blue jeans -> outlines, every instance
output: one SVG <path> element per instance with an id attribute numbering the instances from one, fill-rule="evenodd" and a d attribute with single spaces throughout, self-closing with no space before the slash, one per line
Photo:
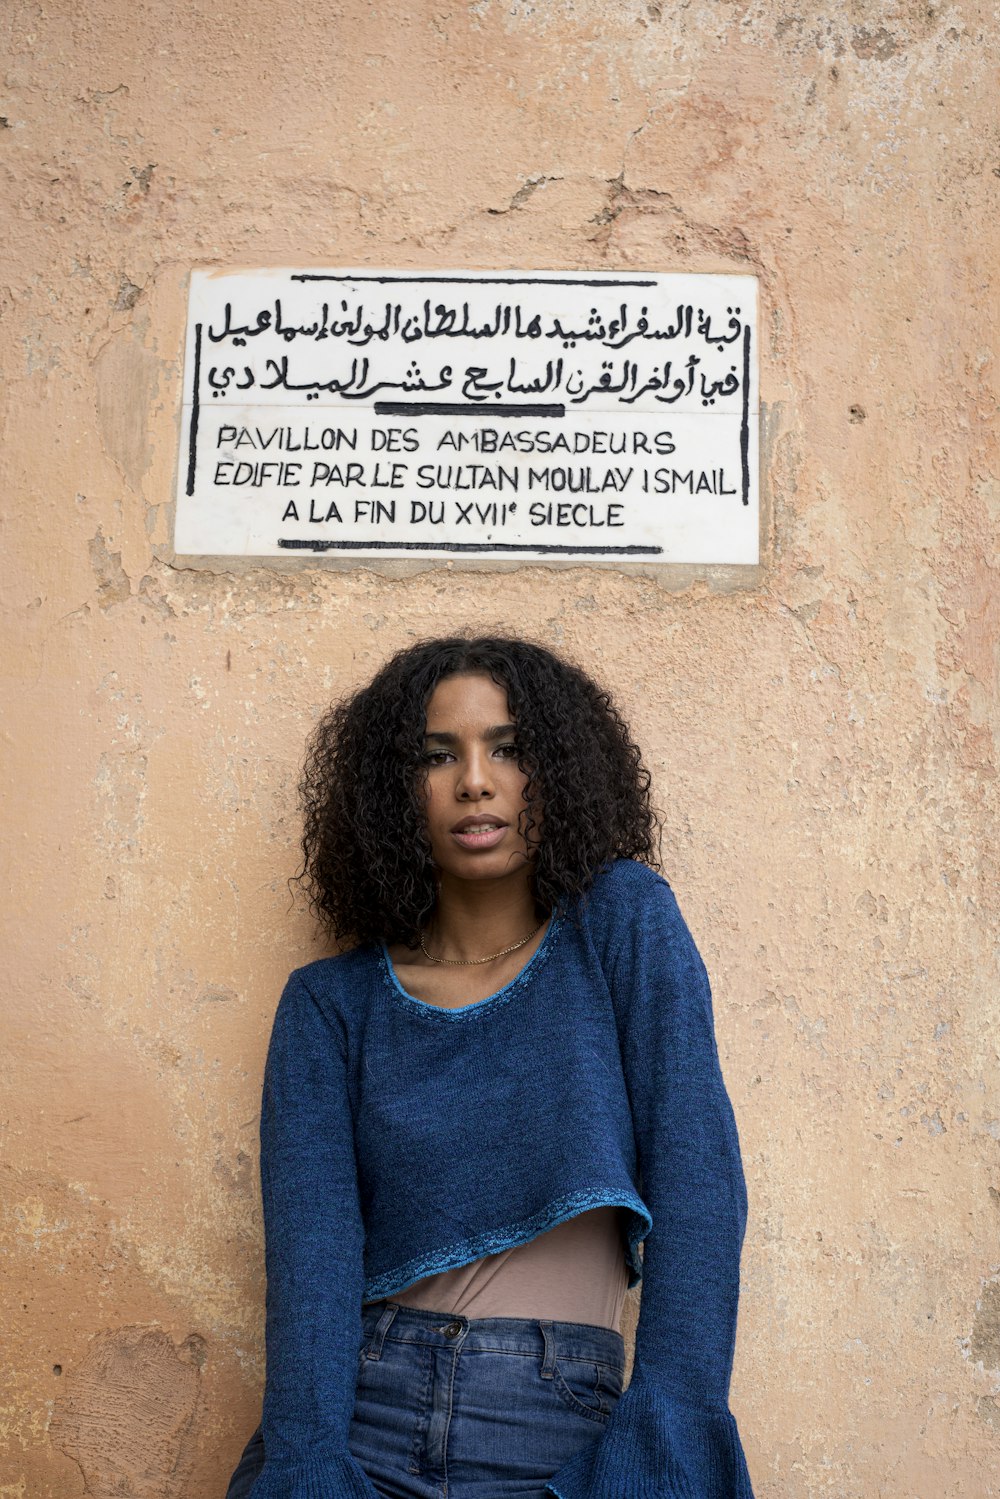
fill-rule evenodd
<path id="1" fill-rule="evenodd" d="M 544 1482 L 583 1448 L 598 1440 L 623 1388 L 625 1357 L 623 1336 L 615 1330 L 590 1324 L 529 1318 L 453 1316 L 382 1300 L 363 1308 L 355 1406 L 347 1445 L 383 1499 L 545 1499 Z M 265 1458 L 260 1427 L 249 1441 L 227 1490 L 226 1499 L 247 1499 Z"/>

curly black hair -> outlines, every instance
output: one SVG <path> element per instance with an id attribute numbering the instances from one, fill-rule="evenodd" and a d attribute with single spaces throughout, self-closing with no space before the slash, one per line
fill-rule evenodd
<path id="1" fill-rule="evenodd" d="M 294 878 L 305 885 L 313 914 L 337 943 L 400 942 L 415 947 L 436 902 L 436 878 L 421 807 L 426 706 L 438 682 L 457 673 L 484 673 L 505 690 L 517 731 L 520 767 L 526 774 L 526 835 L 540 825 L 534 813 L 545 810 L 533 860 L 533 890 L 539 914 L 565 909 L 571 897 L 585 895 L 601 868 L 616 857 L 632 857 L 657 870 L 660 822 L 650 802 L 651 777 L 611 696 L 580 668 L 537 643 L 505 635 L 425 639 L 394 654 L 368 684 L 327 710 L 310 737 L 299 789 L 304 816 L 303 866 Z"/>

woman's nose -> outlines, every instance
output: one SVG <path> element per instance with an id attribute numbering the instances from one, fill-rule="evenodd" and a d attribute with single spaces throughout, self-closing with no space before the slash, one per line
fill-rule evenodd
<path id="1" fill-rule="evenodd" d="M 462 769 L 457 789 L 460 798 L 471 800 L 492 795 L 494 790 L 489 761 L 485 755 L 476 753 L 467 759 Z"/>

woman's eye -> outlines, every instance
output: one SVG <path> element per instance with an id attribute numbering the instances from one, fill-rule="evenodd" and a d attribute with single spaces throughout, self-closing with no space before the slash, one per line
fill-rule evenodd
<path id="1" fill-rule="evenodd" d="M 428 766 L 438 766 L 450 763 L 455 759 L 453 752 L 445 748 L 424 750 L 421 755 L 421 763 Z M 519 753 L 517 743 L 510 742 L 495 746 L 493 751 L 494 755 L 507 760 L 516 759 Z"/>

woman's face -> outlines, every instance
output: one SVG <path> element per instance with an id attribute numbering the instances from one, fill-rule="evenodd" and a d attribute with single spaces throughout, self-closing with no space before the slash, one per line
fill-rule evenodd
<path id="1" fill-rule="evenodd" d="M 522 794 L 528 778 L 518 767 L 516 733 L 505 690 L 484 674 L 463 672 L 443 679 L 434 690 L 427 705 L 424 746 L 426 824 L 434 862 L 443 875 L 467 881 L 527 875 L 530 856 L 523 829 L 527 808 Z"/>

